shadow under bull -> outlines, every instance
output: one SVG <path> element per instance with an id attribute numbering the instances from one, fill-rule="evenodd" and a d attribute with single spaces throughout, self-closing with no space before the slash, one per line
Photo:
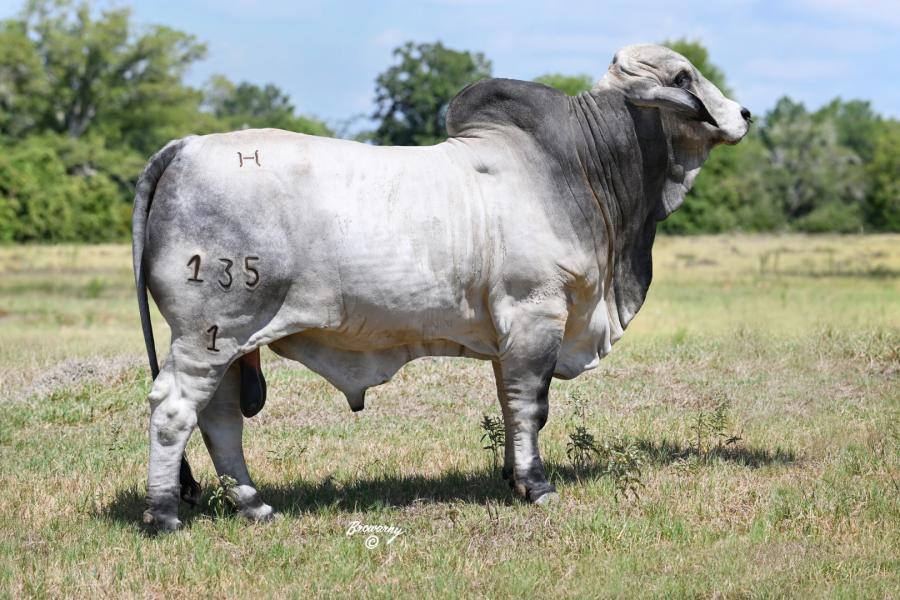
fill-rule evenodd
<path id="1" fill-rule="evenodd" d="M 421 503 L 439 503 L 460 502 L 470 504 L 498 503 L 509 506 L 520 501 L 509 494 L 507 484 L 500 479 L 496 470 L 486 468 L 479 470 L 449 470 L 435 476 L 412 475 L 390 475 L 355 478 L 347 483 L 336 483 L 330 476 L 318 481 L 298 480 L 284 484 L 260 483 L 259 488 L 281 514 L 292 517 L 338 510 L 348 512 L 378 510 L 387 507 L 403 507 Z M 729 463 L 753 469 L 771 465 L 785 465 L 797 462 L 799 458 L 792 450 L 779 448 L 771 449 L 742 445 L 712 449 L 703 456 L 710 460 Z M 118 491 L 113 500 L 93 516 L 133 526 L 145 508 L 144 492 L 136 485 Z M 696 448 L 668 439 L 656 440 L 638 438 L 635 445 L 646 454 L 647 464 L 663 467 L 700 454 Z M 569 464 L 549 461 L 545 465 L 550 479 L 556 483 L 570 484 L 603 477 L 603 465 L 595 462 L 577 471 Z M 214 515 L 209 503 L 214 486 L 207 485 L 197 508 L 186 513 L 185 524 L 199 517 Z"/>

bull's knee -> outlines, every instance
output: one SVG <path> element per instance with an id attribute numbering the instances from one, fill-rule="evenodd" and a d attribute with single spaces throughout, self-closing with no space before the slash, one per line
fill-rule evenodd
<path id="1" fill-rule="evenodd" d="M 186 437 L 190 435 L 197 423 L 197 412 L 195 408 L 186 402 L 172 401 L 167 401 L 160 404 L 151 417 L 151 430 L 155 437 L 154 441 L 165 447 L 177 446 L 184 443 Z"/>

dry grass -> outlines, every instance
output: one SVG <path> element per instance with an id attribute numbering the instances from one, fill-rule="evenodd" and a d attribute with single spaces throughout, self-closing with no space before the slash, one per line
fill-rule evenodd
<path id="1" fill-rule="evenodd" d="M 724 237 L 660 239 L 656 250 L 656 278 L 645 308 L 602 367 L 573 381 L 553 383 L 550 420 L 542 436 L 543 451 L 562 501 L 545 511 L 513 500 L 480 443 L 482 414 L 498 414 L 489 365 L 472 361 L 425 359 L 407 366 L 390 384 L 371 390 L 365 412 L 353 416 L 339 392 L 299 365 L 264 356 L 271 396 L 264 413 L 248 422 L 245 444 L 248 461 L 263 493 L 284 517 L 265 527 L 216 516 L 211 506 L 182 513 L 188 528 L 174 535 L 148 539 L 138 527 L 146 466 L 146 395 L 149 385 L 131 285 L 128 247 L 0 248 L 0 596 L 263 596 L 661 597 L 829 596 L 892 597 L 900 596 L 900 278 L 900 237 Z M 643 449 L 647 461 L 639 500 L 615 501 L 612 482 L 592 471 L 575 472 L 566 457 L 567 436 L 579 422 L 570 399 L 574 394 L 590 399 L 584 423 L 600 440 L 623 435 Z M 691 425 L 699 411 L 710 411 L 724 399 L 730 403 L 731 426 L 743 440 L 713 452 L 695 446 Z M 366 549 L 363 535 L 345 536 L 350 521 L 403 528 L 394 543 Z M 209 485 L 214 477 L 198 435 L 188 451 L 198 473 Z"/>

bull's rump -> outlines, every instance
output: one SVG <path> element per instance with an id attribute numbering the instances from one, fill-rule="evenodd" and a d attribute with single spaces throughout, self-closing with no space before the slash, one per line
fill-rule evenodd
<path id="1" fill-rule="evenodd" d="M 322 327 L 346 335 L 344 342 L 367 348 L 415 341 L 463 338 L 484 323 L 489 254 L 494 242 L 476 172 L 469 172 L 447 144 L 430 148 L 382 148 L 273 130 L 258 130 L 200 137 L 188 143 L 159 181 L 149 218 L 146 257 L 151 291 L 176 336 L 184 334 L 203 342 L 207 327 L 239 329 L 245 336 L 275 319 L 283 332 Z"/>

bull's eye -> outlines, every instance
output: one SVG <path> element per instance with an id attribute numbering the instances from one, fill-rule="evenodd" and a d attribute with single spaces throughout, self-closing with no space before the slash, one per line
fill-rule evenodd
<path id="1" fill-rule="evenodd" d="M 685 70 L 681 70 L 676 76 L 673 81 L 673 85 L 676 87 L 683 88 L 683 89 L 689 87 L 691 81 L 690 74 Z"/>

